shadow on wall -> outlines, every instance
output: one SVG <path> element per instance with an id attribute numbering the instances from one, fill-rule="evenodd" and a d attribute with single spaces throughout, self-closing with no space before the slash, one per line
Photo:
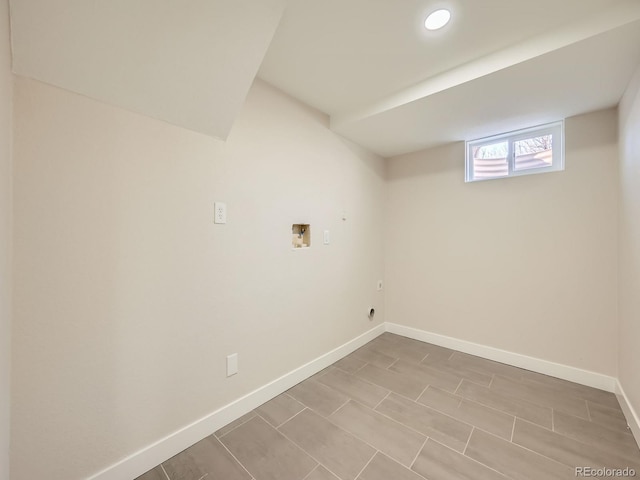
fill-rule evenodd
<path id="1" fill-rule="evenodd" d="M 465 142 L 460 141 L 453 144 L 448 144 L 413 153 L 390 158 L 388 161 L 393 162 L 397 160 L 403 160 L 391 169 L 387 168 L 387 180 L 391 181 L 409 178 L 414 179 L 417 177 L 430 176 L 452 172 L 458 170 L 460 171 L 460 181 L 464 183 Z M 440 161 L 436 162 L 426 159 L 437 157 L 448 158 L 452 156 L 452 148 L 455 152 L 453 154 L 457 161 Z"/>

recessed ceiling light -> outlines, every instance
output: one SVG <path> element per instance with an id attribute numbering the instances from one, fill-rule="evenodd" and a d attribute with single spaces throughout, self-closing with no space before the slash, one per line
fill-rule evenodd
<path id="1" fill-rule="evenodd" d="M 450 11 L 445 9 L 439 9 L 429 14 L 425 21 L 425 28 L 429 30 L 436 30 L 441 28 L 445 26 L 449 21 L 451 17 Z"/>

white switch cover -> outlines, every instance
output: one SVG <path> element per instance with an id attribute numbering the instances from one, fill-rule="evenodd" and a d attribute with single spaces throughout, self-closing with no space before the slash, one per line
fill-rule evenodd
<path id="1" fill-rule="evenodd" d="M 215 212 L 214 217 L 214 224 L 226 224 L 227 220 L 227 207 L 225 203 L 219 202 L 214 202 L 214 209 Z"/>
<path id="2" fill-rule="evenodd" d="M 324 230 L 323 237 L 323 243 L 326 245 L 330 244 L 330 234 L 329 230 Z"/>
<path id="3" fill-rule="evenodd" d="M 227 357 L 227 377 L 234 375 L 238 373 L 238 355 L 239 354 L 236 353 L 229 355 Z"/>

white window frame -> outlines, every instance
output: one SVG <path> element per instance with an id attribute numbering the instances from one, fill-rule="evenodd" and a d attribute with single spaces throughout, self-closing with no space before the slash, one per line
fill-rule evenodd
<path id="1" fill-rule="evenodd" d="M 545 173 L 564 170 L 564 121 L 560 121 L 500 134 L 473 140 L 466 142 L 465 177 L 465 182 L 473 182 L 502 179 L 517 176 Z M 552 165 L 548 167 L 541 167 L 519 170 L 515 170 L 515 154 L 514 143 L 517 141 L 551 134 L 553 137 L 553 158 Z M 508 175 L 500 176 L 485 178 L 474 178 L 473 148 L 507 141 L 508 149 L 507 155 L 508 163 Z"/>

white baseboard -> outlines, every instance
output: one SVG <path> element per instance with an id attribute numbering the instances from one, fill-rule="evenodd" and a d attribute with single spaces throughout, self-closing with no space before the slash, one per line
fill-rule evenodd
<path id="1" fill-rule="evenodd" d="M 518 367 L 615 393 L 618 397 L 624 413 L 636 439 L 640 439 L 640 421 L 617 379 L 609 376 L 467 341 L 387 322 L 377 326 L 354 339 L 230 403 L 204 417 L 133 454 L 117 463 L 91 476 L 88 480 L 131 480 L 151 469 L 226 425 L 344 357 L 375 338 L 385 331 Z"/>
<path id="2" fill-rule="evenodd" d="M 387 322 L 385 326 L 387 332 L 430 343 L 499 362 L 596 388 L 615 393 L 617 397 L 628 424 L 640 449 L 640 417 L 631 404 L 618 379 L 602 374 L 548 361 L 467 341 Z"/>
<path id="3" fill-rule="evenodd" d="M 385 324 L 380 324 L 367 332 L 271 382 L 249 393 L 228 405 L 224 406 L 204 417 L 133 454 L 117 463 L 91 476 L 88 480 L 132 480 L 163 462 L 236 419 L 247 413 L 344 357 L 380 335 L 385 331 Z"/>
<path id="4" fill-rule="evenodd" d="M 385 326 L 387 332 L 430 343 L 499 362 L 536 372 L 615 393 L 617 386 L 617 379 L 606 375 L 544 360 L 459 339 L 387 322 Z"/>
<path id="5" fill-rule="evenodd" d="M 631 404 L 618 379 L 616 382 L 616 392 L 615 392 L 628 424 L 640 449 L 640 417 Z"/>

